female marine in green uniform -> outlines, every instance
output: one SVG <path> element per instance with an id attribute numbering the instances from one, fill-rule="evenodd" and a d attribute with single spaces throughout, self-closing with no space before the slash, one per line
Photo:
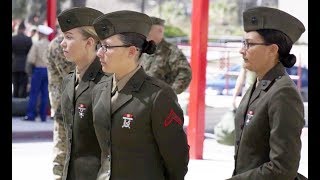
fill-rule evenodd
<path id="1" fill-rule="evenodd" d="M 98 57 L 96 55 L 96 46 L 99 39 L 92 25 L 94 19 L 103 14 L 103 13 L 94 9 L 85 7 L 80 8 L 76 7 L 64 11 L 58 15 L 58 19 L 64 38 L 60 45 L 62 46 L 64 54 L 67 60 L 75 63 L 76 69 L 66 76 L 63 80 L 62 86 L 61 107 L 61 111 L 66 134 L 66 158 L 62 175 L 62 179 L 75 180 L 83 179 L 88 180 L 96 180 L 101 164 L 100 159 L 101 153 L 93 125 L 92 104 L 92 89 L 104 76 Z"/>
<path id="2" fill-rule="evenodd" d="M 100 59 L 103 71 L 107 73 L 114 73 L 108 80 L 97 85 L 94 90 L 96 95 L 93 102 L 94 119 L 95 127 L 100 130 L 97 134 L 99 142 L 102 147 L 102 159 L 105 169 L 105 177 L 112 179 L 164 180 L 169 179 L 182 180 L 187 172 L 187 168 L 189 159 L 189 148 L 183 126 L 184 121 L 183 112 L 180 106 L 176 95 L 170 86 L 163 82 L 147 75 L 141 66 L 139 60 L 142 53 L 152 54 L 155 50 L 155 45 L 153 41 L 145 41 L 152 24 L 150 18 L 145 14 L 132 11 L 116 11 L 102 16 L 96 19 L 94 23 L 94 27 L 101 41 L 97 54 Z"/>
<path id="3" fill-rule="evenodd" d="M 242 99 L 235 115 L 235 131 L 236 135 L 235 154 L 235 168 L 231 179 L 244 180 L 292 180 L 299 176 L 297 172 L 299 166 L 301 146 L 301 141 L 300 137 L 302 129 L 304 126 L 304 109 L 302 100 L 295 84 L 286 71 L 285 67 L 291 68 L 296 62 L 296 56 L 290 53 L 292 46 L 299 38 L 305 30 L 304 26 L 299 20 L 287 13 L 274 8 L 262 7 L 250 8 L 243 13 L 244 30 L 246 31 L 244 38 L 243 46 L 240 52 L 243 56 L 245 68 L 256 73 L 257 79 L 253 85 L 248 90 Z"/>

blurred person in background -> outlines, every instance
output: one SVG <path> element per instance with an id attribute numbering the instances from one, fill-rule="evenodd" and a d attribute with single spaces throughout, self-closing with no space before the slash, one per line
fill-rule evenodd
<path id="1" fill-rule="evenodd" d="M 26 28 L 23 19 L 19 25 L 17 35 L 12 36 L 12 73 L 13 93 L 13 97 L 18 98 L 26 98 L 27 96 L 28 75 L 27 74 L 25 70 L 27 56 L 32 45 L 32 41 L 30 37 L 28 37 L 25 33 Z"/>
<path id="2" fill-rule="evenodd" d="M 241 101 L 235 115 L 235 167 L 231 179 L 240 180 L 254 179 L 265 180 L 290 180 L 303 178 L 303 176 L 297 172 L 299 167 L 301 148 L 301 133 L 304 126 L 304 108 L 301 96 L 297 89 L 296 85 L 287 73 L 285 68 L 290 68 L 296 63 L 296 56 L 290 53 L 292 46 L 300 37 L 305 30 L 304 26 L 298 19 L 283 11 L 274 8 L 262 7 L 254 7 L 243 12 L 244 31 L 246 32 L 244 36 L 243 46 L 240 51 L 243 57 L 245 68 L 256 73 L 257 78 L 252 86 L 247 91 Z"/>
<path id="3" fill-rule="evenodd" d="M 39 37 L 37 31 L 37 27 L 35 26 L 31 26 L 30 28 L 29 37 L 32 38 L 33 43 L 36 43 L 34 42 L 38 41 Z"/>
<path id="4" fill-rule="evenodd" d="M 41 98 L 39 112 L 40 118 L 42 122 L 45 122 L 47 117 L 48 99 L 49 101 L 48 90 L 48 85 L 47 62 L 48 64 L 47 56 L 47 52 L 49 44 L 48 36 L 53 32 L 53 29 L 47 26 L 43 25 L 39 25 L 38 28 L 39 41 L 33 44 L 28 54 L 27 58 L 26 71 L 31 78 L 29 98 L 26 117 L 25 115 L 24 120 L 29 121 L 35 121 L 35 117 L 36 117 L 38 113 L 37 108 L 37 103 L 39 94 Z"/>
<path id="5" fill-rule="evenodd" d="M 250 71 L 244 68 L 242 64 L 242 66 L 240 70 L 239 74 L 236 81 L 235 88 L 233 93 L 232 102 L 233 109 L 236 110 L 238 105 L 237 102 L 237 98 L 241 93 L 241 97 L 243 97 L 243 96 L 248 89 L 253 85 L 256 79 L 256 77 L 255 72 Z"/>
<path id="6" fill-rule="evenodd" d="M 13 33 L 15 33 L 15 29 L 16 23 L 14 19 L 12 19 L 12 36 L 16 34 Z"/>
<path id="7" fill-rule="evenodd" d="M 164 32 L 165 28 L 164 26 L 165 20 L 155 17 L 150 17 L 152 21 L 152 25 L 149 33 L 147 39 L 152 40 L 156 43 L 157 47 L 155 53 L 150 55 L 144 53 L 141 57 L 141 62 L 142 66 L 148 75 L 159 79 L 165 82 L 170 85 L 176 94 L 180 94 L 188 88 L 191 81 L 192 75 L 191 68 L 189 63 L 186 57 L 180 49 L 175 45 L 166 41 L 164 38 Z"/>

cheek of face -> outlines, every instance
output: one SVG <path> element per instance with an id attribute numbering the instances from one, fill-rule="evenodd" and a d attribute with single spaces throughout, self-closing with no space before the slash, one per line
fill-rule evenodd
<path id="1" fill-rule="evenodd" d="M 269 67 L 269 64 L 271 61 L 272 60 L 268 58 L 268 52 L 267 48 L 269 47 L 259 47 L 255 52 L 250 54 L 250 59 L 249 57 L 247 61 L 245 61 L 244 66 L 249 70 L 256 72 L 265 71 L 263 70 L 267 67 Z"/>
<path id="2" fill-rule="evenodd" d="M 72 35 L 66 36 L 68 37 L 64 40 L 65 42 L 64 48 L 66 52 L 64 54 L 66 58 L 70 61 L 76 62 L 77 61 L 83 57 L 84 57 L 86 52 L 85 46 L 86 40 L 83 40 L 84 38 L 79 32 L 74 29 L 69 31 L 73 32 L 72 33 Z"/>
<path id="3" fill-rule="evenodd" d="M 102 69 L 104 72 L 111 73 L 115 73 L 122 72 L 123 70 L 123 68 L 125 68 L 127 64 L 125 63 L 124 63 L 127 58 L 126 56 L 128 48 L 124 47 L 118 47 L 116 48 L 111 48 L 104 52 L 102 56 L 99 56 L 101 60 L 101 63 L 103 67 Z M 114 35 L 103 41 L 103 44 L 106 44 L 111 46 L 124 44 L 124 43 L 120 41 L 119 37 L 116 35 Z"/>
<path id="4" fill-rule="evenodd" d="M 153 40 L 154 40 L 154 30 L 153 32 L 152 27 L 148 35 L 147 39 L 148 41 Z"/>
<path id="5" fill-rule="evenodd" d="M 117 49 L 108 49 L 108 51 L 103 54 L 104 55 L 100 57 L 101 59 L 102 70 L 105 72 L 110 73 L 116 73 L 118 68 L 118 62 L 119 58 L 116 51 L 115 50 Z"/>
<path id="6" fill-rule="evenodd" d="M 69 54 L 71 59 L 76 62 L 77 61 L 81 59 L 85 56 L 86 51 L 84 47 L 84 43 L 78 40 L 76 41 L 72 41 L 74 42 L 70 43 Z"/>
<path id="7" fill-rule="evenodd" d="M 244 61 L 244 67 L 249 70 L 251 71 L 255 71 L 257 70 L 257 66 L 258 66 L 260 62 L 259 63 L 261 56 L 260 54 L 255 51 L 249 51 L 248 50 L 246 58 L 247 57 Z"/>
<path id="8" fill-rule="evenodd" d="M 245 50 L 241 50 L 241 54 L 243 55 L 244 63 L 243 62 L 243 67 L 251 71 L 252 71 L 256 72 L 263 54 L 261 54 L 261 47 L 257 46 L 251 46 L 250 48 L 244 51 Z M 247 41 L 252 42 L 263 42 L 262 37 L 255 31 L 250 31 L 252 32 L 247 32 L 244 37 Z"/>
<path id="9" fill-rule="evenodd" d="M 152 26 L 147 39 L 149 42 L 149 40 L 153 40 L 157 42 L 160 41 L 161 41 L 163 32 L 164 30 L 162 26 L 158 25 L 154 25 Z"/>

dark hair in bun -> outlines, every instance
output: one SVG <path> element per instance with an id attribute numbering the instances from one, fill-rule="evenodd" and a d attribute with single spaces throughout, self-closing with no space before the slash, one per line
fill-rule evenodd
<path id="1" fill-rule="evenodd" d="M 156 47 L 155 42 L 151 40 L 152 41 L 147 41 L 145 36 L 137 33 L 131 32 L 129 32 L 125 33 L 119 33 L 120 39 L 124 44 L 129 44 L 135 46 L 141 50 L 140 52 L 141 52 L 139 56 L 140 57 L 142 53 L 153 54 L 155 51 Z"/>
<path id="2" fill-rule="evenodd" d="M 288 56 L 281 59 L 280 60 L 280 61 L 285 67 L 290 68 L 296 63 L 296 56 L 292 54 L 289 54 Z"/>
<path id="3" fill-rule="evenodd" d="M 142 53 L 152 54 L 154 53 L 156 49 L 156 45 L 154 41 L 152 40 L 150 41 L 145 41 L 144 45 L 143 43 Z"/>
<path id="4" fill-rule="evenodd" d="M 287 35 L 280 31 L 272 29 L 261 29 L 256 31 L 263 37 L 265 42 L 268 43 L 273 44 L 277 44 L 279 48 L 278 51 L 279 56 L 279 60 L 284 66 L 289 68 L 293 66 L 296 62 L 296 56 L 292 54 L 289 54 L 291 50 L 293 44 L 291 40 Z"/>

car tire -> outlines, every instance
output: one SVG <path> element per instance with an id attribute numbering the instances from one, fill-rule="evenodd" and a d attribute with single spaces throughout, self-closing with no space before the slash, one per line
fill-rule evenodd
<path id="1" fill-rule="evenodd" d="M 27 111 L 27 107 L 29 99 L 30 98 L 14 98 L 13 96 L 12 101 L 12 116 L 25 116 Z"/>

